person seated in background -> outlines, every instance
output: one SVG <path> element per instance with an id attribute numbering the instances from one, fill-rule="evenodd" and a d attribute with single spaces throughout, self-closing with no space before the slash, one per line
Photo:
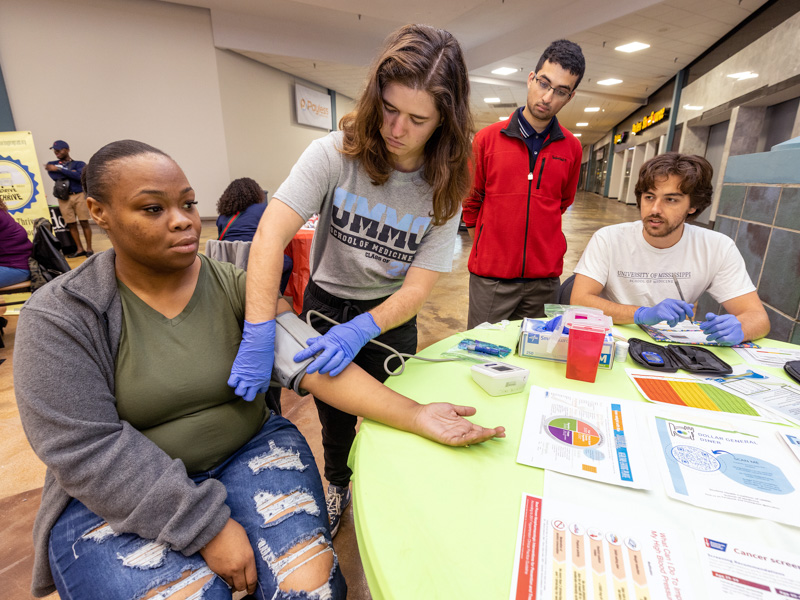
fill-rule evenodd
<path id="1" fill-rule="evenodd" d="M 671 326 L 694 316 L 694 304 L 706 290 L 729 314 L 707 313 L 700 326 L 709 340 L 724 345 L 732 345 L 766 336 L 770 329 L 769 319 L 746 270 L 744 260 L 731 238 L 721 233 L 685 223 L 695 218 L 711 204 L 713 168 L 703 157 L 668 152 L 642 164 L 635 190 L 642 220 L 604 227 L 593 235 L 576 268 L 571 303 L 600 309 L 618 324 L 632 323 L 652 325 L 665 321 Z"/>
<path id="2" fill-rule="evenodd" d="M 17 222 L 10 214 L 4 202 L 0 199 L 0 288 L 24 282 L 30 279 L 31 274 L 29 268 L 28 259 L 32 256 L 33 246 L 24 227 Z"/>
<path id="3" fill-rule="evenodd" d="M 252 241 L 261 218 L 267 205 L 264 191 L 256 181 L 250 178 L 245 177 L 233 180 L 227 187 L 219 199 L 217 205 L 218 218 L 217 225 L 220 240 L 235 241 Z"/>
<path id="4" fill-rule="evenodd" d="M 22 423 L 34 451 L 48 468 L 34 531 L 35 551 L 34 595 L 43 596 L 57 589 L 62 598 L 126 599 L 159 593 L 158 598 L 231 598 L 231 590 L 257 592 L 259 598 L 345 598 L 346 586 L 333 550 L 321 480 L 309 446 L 292 422 L 267 410 L 261 389 L 233 390 L 227 381 L 241 341 L 245 304 L 246 272 L 197 254 L 201 228 L 193 190 L 179 166 L 163 152 L 140 142 L 125 140 L 106 145 L 93 156 L 82 174 L 91 216 L 110 238 L 112 249 L 96 255 L 36 293 L 21 311 L 15 339 L 14 382 Z M 281 304 L 276 322 L 274 378 L 301 393 L 307 391 L 341 409 L 450 445 L 465 445 L 504 436 L 503 428 L 486 429 L 463 419 L 475 409 L 439 402 L 424 406 L 392 391 L 352 364 L 337 378 L 304 372 L 311 359 L 295 364 L 293 356 L 315 332 Z"/>
<path id="5" fill-rule="evenodd" d="M 219 215 L 217 222 L 219 240 L 252 242 L 260 220 L 267 206 L 265 194 L 260 185 L 254 179 L 243 177 L 231 182 L 220 197 L 217 204 L 217 211 Z M 283 268 L 279 290 L 282 295 L 287 287 L 294 263 L 291 258 L 284 254 L 283 259 Z"/>

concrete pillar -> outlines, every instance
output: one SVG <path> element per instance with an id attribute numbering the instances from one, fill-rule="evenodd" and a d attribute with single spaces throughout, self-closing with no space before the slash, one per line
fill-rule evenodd
<path id="1" fill-rule="evenodd" d="M 667 135 L 665 134 L 661 136 L 660 137 L 658 143 L 658 147 L 656 155 L 660 155 L 665 153 L 666 151 L 667 153 L 666 145 Z"/>
<path id="2" fill-rule="evenodd" d="M 646 151 L 646 144 L 642 144 L 634 147 L 633 152 L 633 157 L 631 165 L 630 179 L 625 200 L 626 204 L 636 204 L 636 199 L 634 190 L 636 183 L 638 180 L 639 170 L 644 162 L 644 158 Z"/>
<path id="3" fill-rule="evenodd" d="M 627 183 L 628 178 L 626 174 L 628 170 L 627 166 L 628 164 L 628 160 L 632 158 L 633 148 L 626 148 L 623 155 L 623 166 L 622 183 L 620 189 L 620 194 L 617 199 L 622 202 L 626 202 L 627 194 L 626 181 Z"/>
<path id="4" fill-rule="evenodd" d="M 652 158 L 656 155 L 656 140 L 651 140 L 645 144 L 645 148 L 644 159 L 645 162 Z"/>
<path id="5" fill-rule="evenodd" d="M 613 161 L 612 168 L 609 179 L 609 188 L 608 197 L 614 199 L 619 199 L 621 194 L 624 178 L 625 167 L 627 155 L 627 150 L 613 153 Z"/>
<path id="6" fill-rule="evenodd" d="M 680 153 L 704 156 L 707 148 L 710 127 L 704 126 L 699 126 L 695 127 L 689 126 L 687 122 L 683 128 L 678 150 Z"/>
<path id="7" fill-rule="evenodd" d="M 721 167 L 714 177 L 714 193 L 709 218 L 711 222 L 715 220 L 727 163 L 730 156 L 737 156 L 756 152 L 760 135 L 762 131 L 766 114 L 766 107 L 751 107 L 737 106 L 732 109 L 721 161 Z"/>

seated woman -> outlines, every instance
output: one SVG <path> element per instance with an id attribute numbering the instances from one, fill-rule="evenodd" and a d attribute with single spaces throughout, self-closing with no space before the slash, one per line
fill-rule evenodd
<path id="1" fill-rule="evenodd" d="M 57 589 L 62 598 L 187 598 L 202 590 L 203 599 L 231 598 L 231 590 L 258 592 L 260 598 L 345 598 L 346 587 L 332 547 L 321 481 L 309 446 L 292 423 L 266 409 L 262 393 L 248 403 L 226 384 L 241 338 L 245 299 L 245 272 L 197 254 L 200 228 L 194 193 L 181 168 L 163 152 L 145 144 L 129 140 L 111 143 L 95 153 L 82 173 L 92 219 L 107 232 L 114 249 L 96 255 L 36 293 L 22 310 L 16 334 L 15 387 L 22 422 L 32 447 L 48 468 L 34 535 L 36 550 L 33 594 L 40 597 Z M 310 336 L 304 323 L 287 311 L 277 319 L 275 377 L 299 391 L 306 390 L 338 408 L 451 445 L 464 445 L 504 436 L 503 428 L 487 429 L 463 419 L 475 409 L 442 403 L 423 406 L 386 388 L 353 364 L 337 378 L 305 373 L 306 363 L 293 363 L 298 341 Z"/>
<path id="2" fill-rule="evenodd" d="M 264 192 L 260 186 L 254 179 L 244 177 L 234 180 L 228 186 L 218 201 L 217 206 L 218 218 L 216 223 L 218 230 L 219 240 L 252 242 L 260 220 L 267 206 Z M 283 261 L 283 268 L 279 292 L 283 294 L 287 286 L 293 267 L 292 259 L 284 254 Z"/>
<path id="3" fill-rule="evenodd" d="M 9 212 L 4 202 L 0 199 L 0 288 L 27 281 L 30 277 L 28 261 L 32 254 L 33 246 L 23 226 L 16 222 Z"/>

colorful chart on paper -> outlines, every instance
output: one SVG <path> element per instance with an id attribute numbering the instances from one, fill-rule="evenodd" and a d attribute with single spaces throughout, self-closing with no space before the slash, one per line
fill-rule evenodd
<path id="1" fill-rule="evenodd" d="M 674 374 L 658 374 L 627 369 L 628 374 L 643 396 L 651 402 L 696 408 L 705 410 L 761 417 L 760 413 L 743 399 L 707 383 L 700 382 L 693 378 Z"/>
<path id="2" fill-rule="evenodd" d="M 550 419 L 547 425 L 547 430 L 551 437 L 560 442 L 569 445 L 577 447 L 590 447 L 599 445 L 602 441 L 602 437 L 597 428 L 580 419 L 569 417 L 558 416 Z"/>

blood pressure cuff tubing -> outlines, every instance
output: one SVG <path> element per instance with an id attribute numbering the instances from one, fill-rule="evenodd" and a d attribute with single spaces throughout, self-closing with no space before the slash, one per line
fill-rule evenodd
<path id="1" fill-rule="evenodd" d="M 294 357 L 298 352 L 308 346 L 306 340 L 312 337 L 316 337 L 321 334 L 290 311 L 286 311 L 276 316 L 276 327 L 274 361 L 272 379 L 278 382 L 281 386 L 292 390 L 302 396 L 309 393 L 300 388 L 300 383 L 305 373 L 306 368 L 316 357 L 312 357 L 302 362 L 295 362 Z"/>
<path id="2" fill-rule="evenodd" d="M 700 346 L 684 345 L 673 345 L 661 346 L 636 338 L 630 338 L 629 343 L 629 352 L 634 361 L 649 369 L 665 372 L 676 372 L 679 368 L 693 373 L 714 374 L 732 374 L 731 366 L 716 356 L 713 352 Z M 643 355 L 646 352 L 655 353 L 663 359 L 664 364 L 660 365 L 647 361 Z"/>

